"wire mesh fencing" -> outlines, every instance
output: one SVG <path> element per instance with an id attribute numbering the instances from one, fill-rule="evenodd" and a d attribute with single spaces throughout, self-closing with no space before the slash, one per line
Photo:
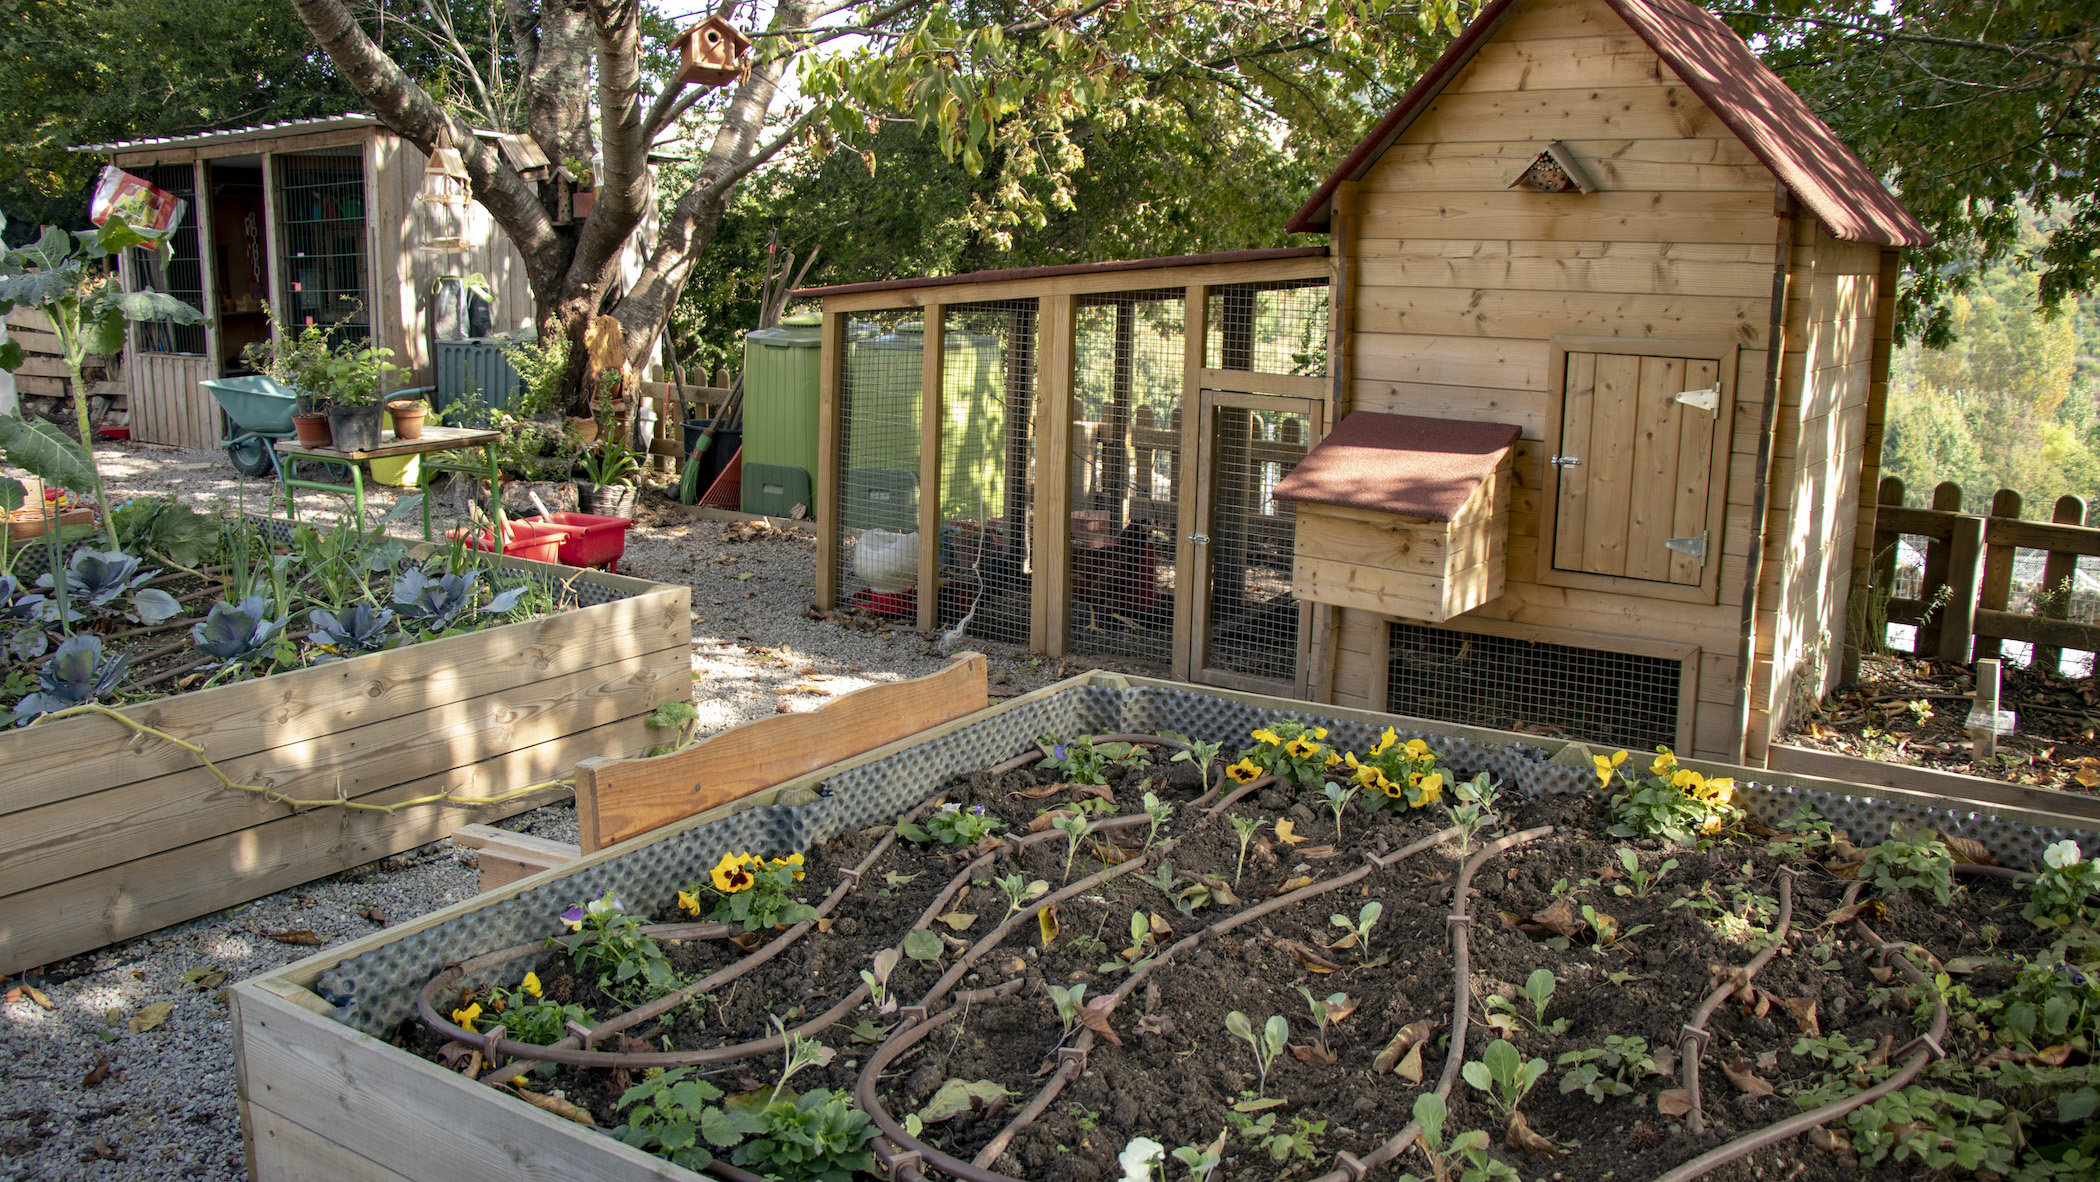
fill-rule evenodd
<path id="1" fill-rule="evenodd" d="M 1031 410 L 1036 391 L 1037 303 L 1033 298 L 949 306 L 945 319 L 941 427 L 941 624 L 945 629 L 967 619 L 966 635 L 1007 643 L 1026 644 L 1030 627 L 1032 478 Z"/>
<path id="2" fill-rule="evenodd" d="M 1206 368 L 1285 375 L 1324 376 L 1328 371 L 1329 286 L 1325 278 L 1228 285 L 1210 290 L 1205 347 Z"/>
<path id="3" fill-rule="evenodd" d="M 1171 661 L 1182 460 L 1180 443 L 1184 388 L 1186 294 L 1181 288 L 1081 297 L 1075 310 L 1072 447 L 1068 652 L 1164 666 Z"/>
<path id="4" fill-rule="evenodd" d="M 1301 608 L 1291 594 L 1295 505 L 1272 496 L 1275 486 L 1311 449 L 1312 418 L 1307 412 L 1218 407 L 1212 440 L 1214 450 L 1212 496 L 1207 552 L 1210 565 L 1208 617 L 1203 665 L 1208 668 L 1279 683 L 1296 681 Z"/>
<path id="5" fill-rule="evenodd" d="M 369 260 L 366 252 L 364 167 L 362 155 L 317 152 L 276 155 L 280 212 L 281 263 L 279 317 L 291 329 L 313 324 L 327 326 L 338 345 L 369 340 Z"/>
<path id="6" fill-rule="evenodd" d="M 1683 663 L 1677 660 L 1485 635 L 1396 622 L 1390 624 L 1387 711 L 1467 725 L 1522 731 L 1637 751 L 1677 745 Z"/>
<path id="7" fill-rule="evenodd" d="M 156 251 L 136 247 L 126 252 L 131 269 L 130 280 L 133 290 L 158 292 L 175 297 L 201 312 L 205 310 L 203 280 L 197 219 L 205 214 L 196 201 L 194 167 L 185 163 L 144 167 L 137 173 L 152 184 L 189 203 L 189 210 L 171 238 L 171 255 L 164 264 Z M 148 352 L 203 355 L 206 351 L 206 335 L 203 323 L 179 325 L 164 319 L 142 322 L 137 327 L 138 348 Z"/>
<path id="8" fill-rule="evenodd" d="M 846 327 L 845 356 L 838 375 L 839 468 L 837 516 L 840 533 L 837 570 L 840 603 L 878 616 L 916 619 L 920 426 L 923 403 L 924 324 L 916 309 L 857 313 Z"/>

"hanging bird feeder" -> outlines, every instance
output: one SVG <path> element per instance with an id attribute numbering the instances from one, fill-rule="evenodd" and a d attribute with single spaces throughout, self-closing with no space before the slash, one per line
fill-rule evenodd
<path id="1" fill-rule="evenodd" d="M 424 173 L 422 187 L 417 196 L 419 247 L 423 250 L 438 253 L 462 253 L 474 249 L 470 213 L 471 195 L 468 175 L 459 152 L 452 147 L 448 131 L 442 128 Z"/>

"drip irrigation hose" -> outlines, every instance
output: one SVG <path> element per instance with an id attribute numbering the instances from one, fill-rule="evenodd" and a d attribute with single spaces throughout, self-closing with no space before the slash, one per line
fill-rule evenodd
<path id="1" fill-rule="evenodd" d="M 1705 1135 L 1702 1095 L 1699 1077 L 1701 1053 L 1712 1037 L 1705 1024 L 1724 1001 L 1735 994 L 1739 986 L 1748 986 L 1757 973 L 1785 946 L 1792 916 L 1794 880 L 1798 872 L 1791 867 L 1782 867 L 1779 885 L 1779 907 L 1773 940 L 1736 975 L 1718 985 L 1700 1005 L 1689 1022 L 1682 1026 L 1678 1042 L 1682 1084 L 1688 1095 L 1690 1107 L 1687 1117 L 1687 1130 L 1696 1137 Z"/>
<path id="2" fill-rule="evenodd" d="M 1898 955 L 1894 962 L 1913 984 L 1924 986 L 1934 994 L 1935 1011 L 1929 1031 L 1895 1053 L 1909 1055 L 1908 1060 L 1895 1074 L 1877 1086 L 1736 1138 L 1660 1176 L 1654 1182 L 1687 1182 L 1756 1151 L 1819 1127 L 1908 1086 L 1930 1060 L 1945 1057 L 1940 1042 L 1946 1032 L 1948 1008 L 1928 978 L 1905 958 Z M 1906 945 L 1884 941 L 1862 921 L 1854 919 L 1856 929 L 1886 962 L 1890 953 L 1901 950 Z M 1858 883 L 1846 894 L 1847 905 L 1856 896 Z"/>
<path id="3" fill-rule="evenodd" d="M 721 1179 L 725 1182 L 768 1182 L 763 1176 L 749 1172 L 717 1158 L 700 1172 Z"/>
<path id="4" fill-rule="evenodd" d="M 1434 1093 L 1447 1100 L 1465 1059 L 1465 1040 L 1470 1014 L 1470 964 L 1469 933 L 1472 917 L 1467 909 L 1467 894 L 1473 874 L 1490 856 L 1554 833 L 1554 826 L 1540 826 L 1488 842 L 1464 864 L 1453 887 L 1453 912 L 1446 918 L 1451 937 L 1454 981 L 1454 1002 L 1447 1060 Z M 1373 1169 L 1397 1158 L 1420 1136 L 1420 1125 L 1413 1120 L 1366 1157 L 1360 1160 L 1345 1152 L 1336 1155 L 1339 1167 L 1313 1182 L 1359 1182 Z"/>
<path id="5" fill-rule="evenodd" d="M 1231 805 L 1247 795 L 1259 789 L 1278 782 L 1278 777 L 1271 773 L 1259 777 L 1239 787 L 1219 800 L 1208 809 L 1208 816 L 1215 818 Z"/>

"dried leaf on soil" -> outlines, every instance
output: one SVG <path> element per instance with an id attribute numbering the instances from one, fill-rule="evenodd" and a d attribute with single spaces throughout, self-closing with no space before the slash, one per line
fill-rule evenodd
<path id="1" fill-rule="evenodd" d="M 1394 1070 L 1396 1074 L 1411 1083 L 1419 1085 L 1423 1080 L 1424 1069 L 1423 1062 L 1423 1044 L 1412 1046 Z"/>
<path id="2" fill-rule="evenodd" d="M 1341 965 L 1326 958 L 1310 947 L 1295 941 L 1283 940 L 1279 944 L 1294 955 L 1304 967 L 1315 973 L 1328 974 L 1339 970 Z"/>
<path id="3" fill-rule="evenodd" d="M 1312 884 L 1313 880 L 1311 876 L 1298 876 L 1287 879 L 1274 890 L 1273 895 L 1278 896 L 1285 895 Z"/>
<path id="4" fill-rule="evenodd" d="M 1530 1156 L 1554 1153 L 1559 1147 L 1553 1140 L 1538 1133 L 1530 1128 L 1522 1113 L 1518 1112 L 1511 1115 L 1505 1140 L 1510 1148 L 1520 1150 Z"/>
<path id="5" fill-rule="evenodd" d="M 543 1110 L 581 1124 L 595 1127 L 595 1122 L 589 1110 L 558 1096 L 536 1093 L 521 1088 L 514 1090 L 514 1094 L 528 1103 Z"/>
<path id="6" fill-rule="evenodd" d="M 298 930 L 263 934 L 266 938 L 282 943 L 300 946 L 319 946 L 327 942 L 311 930 Z"/>
<path id="7" fill-rule="evenodd" d="M 82 1080 L 82 1088 L 89 1088 L 97 1087 L 107 1080 L 110 1074 L 112 1065 L 112 1057 L 107 1054 L 99 1055 L 95 1064 Z"/>
<path id="8" fill-rule="evenodd" d="M 1818 1126 L 1809 1132 L 1808 1141 L 1815 1150 L 1826 1155 L 1843 1155 L 1852 1153 L 1852 1147 L 1846 1134 L 1825 1126 Z"/>
<path id="9" fill-rule="evenodd" d="M 1295 822 L 1288 820 L 1279 819 L 1275 824 L 1274 828 L 1277 838 L 1289 845 L 1296 845 L 1311 840 L 1305 837 L 1294 834 Z"/>
<path id="10" fill-rule="evenodd" d="M 1031 833 L 1037 833 L 1049 831 L 1057 820 L 1078 815 L 1074 810 L 1066 809 L 1056 809 L 1041 814 L 1029 822 L 1026 830 Z"/>
<path id="11" fill-rule="evenodd" d="M 923 1124 L 941 1123 L 968 1112 L 991 1110 L 1003 1105 L 1009 1093 L 997 1082 L 990 1080 L 967 1081 L 952 1077 L 942 1083 L 927 1104 L 918 1114 Z"/>
<path id="12" fill-rule="evenodd" d="M 1724 1073 L 1737 1090 L 1747 1095 L 1760 1096 L 1773 1094 L 1775 1090 L 1771 1084 L 1756 1076 L 1752 1065 L 1746 1058 L 1723 1062 L 1722 1067 Z"/>
<path id="13" fill-rule="evenodd" d="M 1982 866 L 1994 866 L 1998 865 L 1987 847 L 1972 839 L 1954 835 L 1946 835 L 1944 841 L 1957 863 L 1961 863 Z"/>
<path id="14" fill-rule="evenodd" d="M 1387 1045 L 1374 1060 L 1374 1073 L 1384 1074 L 1395 1069 L 1396 1065 L 1409 1049 L 1424 1043 L 1438 1027 L 1437 1020 L 1424 1018 L 1408 1024 L 1395 1033 Z"/>
<path id="15" fill-rule="evenodd" d="M 1585 925 L 1576 910 L 1571 897 L 1564 897 L 1557 900 L 1543 911 L 1532 916 L 1531 921 L 1549 930 L 1558 936 L 1573 937 L 1581 934 Z"/>
<path id="16" fill-rule="evenodd" d="M 48 996 L 35 987 L 24 984 L 9 989 L 0 1000 L 0 1004 L 9 1004 L 25 998 L 45 1010 L 54 1009 L 54 1004 Z"/>
<path id="17" fill-rule="evenodd" d="M 1315 1066 L 1329 1066 L 1338 1061 L 1338 1056 L 1316 1045 L 1302 1045 L 1292 1044 L 1288 1047 L 1293 1056 L 1301 1062 Z"/>
<path id="18" fill-rule="evenodd" d="M 129 1028 L 134 1034 L 145 1033 L 161 1026 L 174 1011 L 174 1004 L 170 1002 L 156 1002 L 143 1007 L 138 1014 L 132 1017 L 129 1022 Z"/>
<path id="19" fill-rule="evenodd" d="M 1096 998 L 1081 1007 L 1077 1016 L 1081 1024 L 1100 1035 L 1113 1045 L 1122 1046 L 1122 1041 L 1109 1024 L 1108 1016 L 1118 1003 L 1118 999 L 1113 996 Z"/>
<path id="20" fill-rule="evenodd" d="M 1054 941 L 1059 933 L 1059 928 L 1057 916 L 1058 905 L 1052 904 L 1044 907 L 1037 913 L 1042 947 L 1046 948 Z"/>
<path id="21" fill-rule="evenodd" d="M 1684 1116 L 1691 1111 L 1691 1100 L 1689 1091 L 1682 1089 L 1670 1089 L 1657 1094 L 1657 1114 L 1668 1117 Z"/>
<path id="22" fill-rule="evenodd" d="M 967 930 L 977 919 L 976 915 L 957 912 L 951 912 L 936 917 L 938 921 L 945 923 L 954 931 L 960 931 Z"/>
<path id="23" fill-rule="evenodd" d="M 1780 1001 L 1780 1005 L 1793 1020 L 1802 1034 L 1812 1038 L 1822 1037 L 1818 1020 L 1816 1000 L 1811 998 L 1787 998 Z"/>

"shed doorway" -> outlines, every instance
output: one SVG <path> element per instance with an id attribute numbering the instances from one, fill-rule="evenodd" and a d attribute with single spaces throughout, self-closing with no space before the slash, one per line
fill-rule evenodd
<path id="1" fill-rule="evenodd" d="M 1188 666 L 1192 681 L 1250 692 L 1297 696 L 1311 609 L 1291 596 L 1295 506 L 1271 496 L 1275 485 L 1297 465 L 1325 430 L 1322 400 L 1205 390 L 1201 394 L 1201 427 L 1193 473 L 1196 528 L 1190 539 L 1195 545 L 1190 591 L 1194 608 L 1189 635 Z"/>

